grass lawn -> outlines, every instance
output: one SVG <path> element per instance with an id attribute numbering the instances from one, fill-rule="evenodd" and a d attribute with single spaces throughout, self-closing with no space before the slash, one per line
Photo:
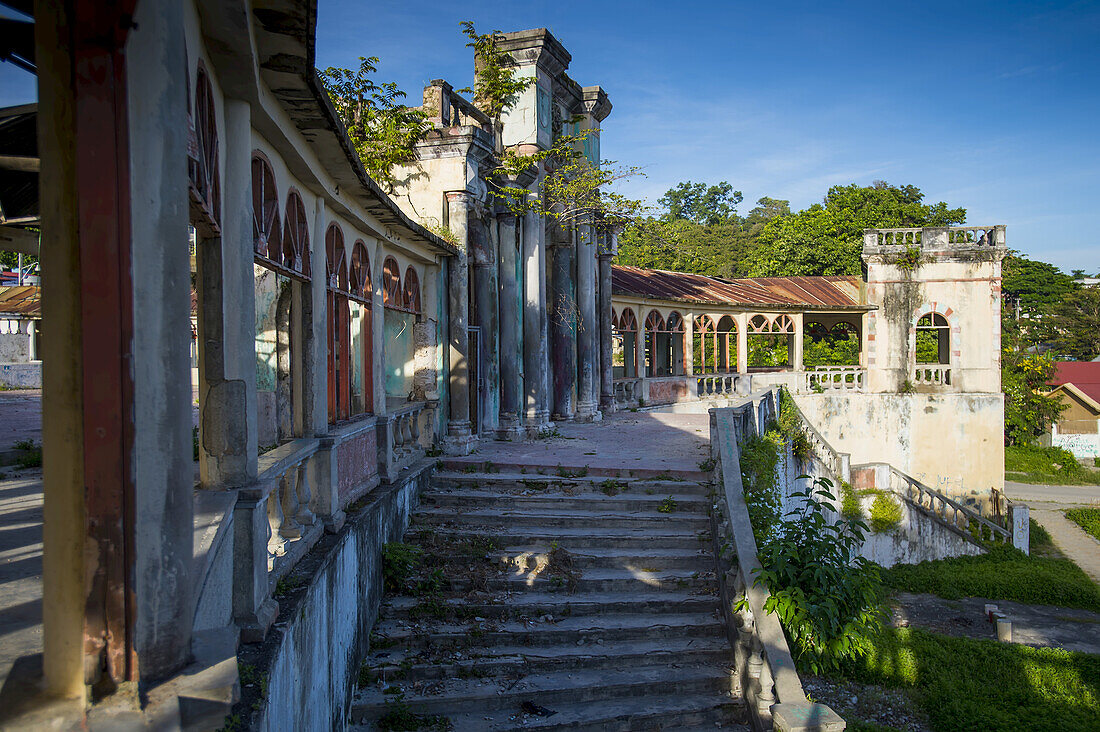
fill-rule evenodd
<path id="1" fill-rule="evenodd" d="M 847 667 L 841 675 L 861 681 L 909 690 L 935 730 L 1100 730 L 1100 656 L 1047 648 L 1037 648 L 991 641 L 944 636 L 917 629 L 885 629 L 869 655 Z"/>
<path id="2" fill-rule="evenodd" d="M 1085 531 L 1098 540 L 1100 540 L 1100 508 L 1092 507 L 1088 508 L 1080 508 L 1067 510 L 1065 513 L 1066 517 L 1078 524 Z"/>
<path id="3" fill-rule="evenodd" d="M 1011 600 L 1025 603 L 1052 605 L 1100 611 L 1100 588 L 1071 560 L 1046 556 L 1027 556 L 1011 547 L 996 544 L 986 555 L 923 562 L 915 565 L 899 565 L 882 571 L 884 583 L 890 588 L 903 591 L 931 593 L 947 599 L 970 597 Z M 1044 539 L 1049 545 L 1049 534 L 1033 530 L 1033 552 L 1039 555 Z"/>
<path id="4" fill-rule="evenodd" d="M 1100 472 L 1092 471 L 1081 465 L 1070 452 L 1059 448 L 1023 445 L 1005 447 L 1005 479 L 1016 482 L 1058 485 L 1073 485 L 1100 484 Z"/>

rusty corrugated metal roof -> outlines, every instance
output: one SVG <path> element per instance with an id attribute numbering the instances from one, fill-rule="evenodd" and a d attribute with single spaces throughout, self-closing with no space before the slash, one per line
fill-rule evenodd
<path id="1" fill-rule="evenodd" d="M 612 292 L 618 295 L 628 295 L 667 300 L 752 306 L 776 306 L 782 308 L 827 309 L 848 309 L 866 307 L 861 301 L 860 290 L 862 282 L 859 277 L 849 276 L 790 277 L 723 279 L 695 274 L 612 265 Z"/>
<path id="2" fill-rule="evenodd" d="M 0 287 L 0 314 L 13 314 L 36 318 L 41 317 L 41 306 L 40 287 L 32 285 L 25 285 L 21 286 L 12 286 Z"/>

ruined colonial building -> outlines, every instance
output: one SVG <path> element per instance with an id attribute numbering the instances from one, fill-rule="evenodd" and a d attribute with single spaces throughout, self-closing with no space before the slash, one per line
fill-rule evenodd
<path id="1" fill-rule="evenodd" d="M 1002 227 L 867 232 L 864 277 L 733 281 L 612 267 L 616 232 L 593 220 L 564 225 L 534 213 L 518 216 L 489 191 L 503 182 L 537 192 L 544 165 L 502 182 L 496 164 L 505 150 L 545 150 L 562 131 L 597 130 L 612 108 L 603 90 L 568 78 L 569 52 L 544 28 L 505 34 L 500 42 L 522 76 L 534 80 L 497 122 L 439 80 L 423 90 L 433 127 L 389 194 L 366 173 L 315 69 L 316 3 L 297 0 L 134 0 L 113 4 L 41 1 L 13 4 L 34 16 L 43 295 L 43 490 L 43 653 L 18 659 L 3 687 L 0 724 L 17 728 L 219 728 L 240 698 L 241 670 L 263 665 L 246 712 L 253 727 L 269 730 L 343 728 L 382 602 L 382 545 L 402 538 L 444 451 L 458 457 L 488 443 L 540 435 L 555 421 L 593 422 L 620 407 L 708 405 L 763 387 L 785 384 L 816 428 L 856 463 L 882 461 L 955 490 L 1000 486 L 1000 405 L 997 352 Z M 700 563 L 698 528 L 711 526 L 702 467 L 683 502 L 702 514 L 678 516 L 689 534 L 666 533 L 663 542 Z M 859 364 L 804 369 L 802 335 L 856 336 Z M 754 368 L 747 343 L 761 335 L 786 344 L 787 368 Z M 711 668 L 699 684 L 726 697 L 707 711 L 726 720 L 735 693 L 728 670 Z M 716 609 L 689 597 L 691 634 L 709 631 Z M 589 514 L 576 534 L 585 538 L 626 519 Z M 633 575 L 618 582 L 628 612 L 636 590 Z M 755 681 L 765 713 L 776 700 L 768 683 Z M 584 153 L 599 162 L 599 135 L 589 134 Z M 774 688 L 784 704 L 792 687 L 780 677 Z M 711 637 L 710 662 L 727 651 Z M 935 361 L 917 356 L 930 337 Z M 682 579 L 708 583 L 692 569 Z M 626 538 L 648 548 L 645 534 Z"/>
<path id="2" fill-rule="evenodd" d="M 723 280 L 698 275 L 613 266 L 613 322 L 615 350 L 615 396 L 619 405 L 664 404 L 746 394 L 765 386 L 783 385 L 822 435 L 856 462 L 885 461 L 945 493 L 967 497 L 1003 487 L 1003 396 L 1000 383 L 1000 264 L 1006 253 L 1004 226 L 869 230 L 863 238 L 863 277 L 793 277 Z M 850 339 L 858 346 L 858 362 L 804 365 L 804 346 L 812 341 Z M 755 340 L 781 344 L 786 363 L 749 364 Z"/>

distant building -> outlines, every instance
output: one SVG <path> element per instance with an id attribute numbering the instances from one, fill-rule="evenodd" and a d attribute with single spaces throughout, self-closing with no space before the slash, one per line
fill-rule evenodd
<path id="1" fill-rule="evenodd" d="M 41 304 L 40 287 L 33 285 L 0 286 L 0 386 L 11 388 L 41 388 L 40 336 Z"/>
<path id="2" fill-rule="evenodd" d="M 1056 397 L 1067 407 L 1051 429 L 1051 444 L 1068 450 L 1079 458 L 1100 456 L 1100 362 L 1057 362 L 1055 378 L 1049 383 L 1053 388 L 1051 395 Z"/>

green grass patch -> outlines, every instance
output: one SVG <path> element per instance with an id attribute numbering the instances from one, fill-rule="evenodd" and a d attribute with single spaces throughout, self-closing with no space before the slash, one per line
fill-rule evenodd
<path id="1" fill-rule="evenodd" d="M 1035 648 L 992 641 L 942 636 L 918 629 L 886 629 L 878 636 L 869 654 L 847 666 L 842 674 L 869 683 L 908 689 L 936 730 L 1060 730 L 1100 729 L 1100 656 L 1049 648 Z"/>
<path id="2" fill-rule="evenodd" d="M 1049 532 L 1041 525 L 1033 519 L 1029 519 L 1029 551 L 1032 556 L 1048 556 L 1063 557 L 1062 553 L 1057 549 Z"/>
<path id="3" fill-rule="evenodd" d="M 1087 484 L 1100 485 L 1100 474 L 1081 465 L 1069 451 L 1060 448 L 1028 445 L 1005 446 L 1005 479 L 1017 482 L 1060 485 L 1083 485 Z"/>
<path id="4" fill-rule="evenodd" d="M 986 555 L 923 562 L 915 565 L 898 565 L 882 572 L 885 585 L 896 590 L 929 593 L 948 599 L 967 597 L 1010 600 L 1026 603 L 1078 608 L 1100 611 L 1100 589 L 1078 566 L 1068 559 L 1028 556 L 1013 548 L 1003 545 L 993 545 Z"/>
<path id="5" fill-rule="evenodd" d="M 1078 524 L 1082 529 L 1098 540 L 1100 540 L 1100 507 L 1090 507 L 1086 508 L 1079 508 L 1067 510 L 1065 513 L 1066 517 Z"/>

